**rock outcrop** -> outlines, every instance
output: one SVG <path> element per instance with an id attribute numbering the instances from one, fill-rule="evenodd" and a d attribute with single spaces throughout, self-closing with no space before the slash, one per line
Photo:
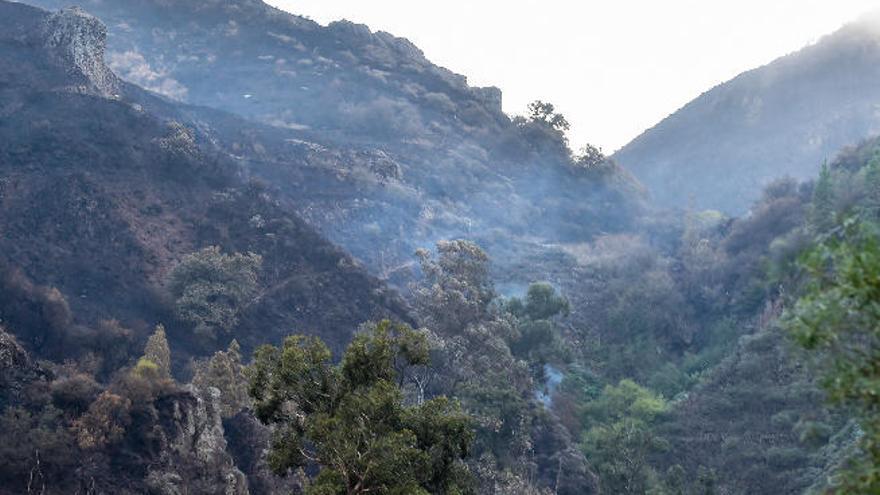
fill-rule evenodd
<path id="1" fill-rule="evenodd" d="M 251 411 L 243 411 L 223 422 L 230 453 L 234 458 L 237 466 L 246 474 L 250 490 L 255 494 L 300 493 L 302 489 L 301 480 L 296 476 L 279 477 L 272 474 L 266 459 L 266 455 L 269 450 L 272 437 L 270 428 L 259 422 L 253 415 Z"/>
<path id="2" fill-rule="evenodd" d="M 244 475 L 236 466 L 228 453 L 218 401 L 220 392 L 212 388 L 208 397 L 202 398 L 191 385 L 179 393 L 158 400 L 157 406 L 160 416 L 158 425 L 161 429 L 161 452 L 156 462 L 151 467 L 144 482 L 155 493 L 165 495 L 177 495 L 189 493 L 213 493 L 225 495 L 244 495 L 249 493 L 247 480 Z"/>
<path id="3" fill-rule="evenodd" d="M 107 29 L 101 21 L 77 7 L 70 7 L 47 16 L 43 26 L 44 46 L 53 61 L 70 71 L 79 84 L 70 88 L 75 91 L 89 93 L 94 92 L 107 97 L 116 95 L 119 85 L 118 79 L 104 63 L 104 57 Z"/>
<path id="4" fill-rule="evenodd" d="M 113 97 L 119 92 L 121 83 L 104 62 L 107 29 L 101 21 L 81 9 L 74 7 L 51 13 L 25 5 L 4 3 L 2 7 L 4 17 L 0 22 L 0 62 L 0 103 L 9 104 L 12 95 L 3 90 L 20 86 L 30 91 L 58 91 L 107 97 Z"/>
<path id="5" fill-rule="evenodd" d="M 0 409 L 8 405 L 17 403 L 27 385 L 35 381 L 44 380 L 49 376 L 47 371 L 34 362 L 13 336 L 6 332 L 4 328 L 0 325 Z"/>

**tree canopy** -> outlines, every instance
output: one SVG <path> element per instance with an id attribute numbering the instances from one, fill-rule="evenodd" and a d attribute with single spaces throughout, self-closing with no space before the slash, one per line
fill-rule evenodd
<path id="1" fill-rule="evenodd" d="M 536 100 L 528 105 L 528 113 L 529 119 L 533 122 L 544 124 L 557 131 L 566 131 L 570 129 L 570 124 L 564 116 L 556 111 L 555 107 L 552 103 L 544 102 L 540 100 Z"/>
<path id="2" fill-rule="evenodd" d="M 217 331 L 227 332 L 238 323 L 238 314 L 255 295 L 258 288 L 258 274 L 262 264 L 262 257 L 253 253 L 243 254 L 239 253 L 225 254 L 215 245 L 185 256 L 170 274 L 169 289 L 175 300 L 175 308 L 179 319 L 194 325 L 197 332 L 208 335 L 215 335 Z"/>
<path id="3" fill-rule="evenodd" d="M 414 405 L 406 405 L 400 387 L 408 367 L 427 364 L 428 350 L 425 336 L 402 324 L 385 321 L 366 327 L 347 348 L 339 364 L 332 364 L 330 350 L 317 337 L 289 336 L 281 347 L 263 346 L 257 350 L 252 368 L 249 392 L 255 403 L 255 414 L 261 422 L 278 426 L 269 456 L 269 465 L 279 474 L 310 465 L 317 465 L 321 470 L 305 492 L 310 495 L 351 494 L 472 494 L 470 475 L 462 461 L 469 453 L 474 436 L 470 420 L 455 403 L 442 396 Z"/>
<path id="4" fill-rule="evenodd" d="M 880 493 L 880 366 L 880 245 L 876 226 L 870 226 L 851 220 L 843 225 L 847 232 L 842 237 L 827 239 L 805 255 L 802 264 L 809 277 L 805 292 L 786 316 L 786 325 L 799 344 L 819 357 L 824 385 L 832 402 L 852 407 L 859 419 L 862 432 L 859 443 L 860 452 L 849 461 L 838 480 L 844 493 Z"/>

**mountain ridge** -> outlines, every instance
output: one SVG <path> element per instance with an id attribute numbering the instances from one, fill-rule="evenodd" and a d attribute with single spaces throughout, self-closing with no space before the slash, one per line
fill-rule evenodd
<path id="1" fill-rule="evenodd" d="M 788 175 L 801 180 L 812 178 L 823 161 L 834 157 L 838 150 L 880 131 L 880 93 L 872 83 L 878 75 L 875 62 L 880 58 L 880 43 L 873 15 L 849 24 L 806 47 L 739 75 L 708 90 L 636 138 L 614 154 L 614 158 L 634 173 L 648 188 L 660 205 L 684 208 L 692 199 L 696 207 L 719 209 L 732 214 L 743 213 L 757 197 L 762 187 L 775 179 Z"/>

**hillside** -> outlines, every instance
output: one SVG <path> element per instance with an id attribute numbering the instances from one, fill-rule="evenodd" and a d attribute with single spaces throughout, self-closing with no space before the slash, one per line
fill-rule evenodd
<path id="1" fill-rule="evenodd" d="M 168 272 L 183 256 L 206 246 L 216 245 L 228 252 L 255 252 L 263 255 L 271 271 L 260 278 L 265 294 L 242 320 L 237 335 L 248 347 L 268 340 L 274 327 L 290 325 L 311 329 L 342 345 L 347 339 L 340 329 L 352 330 L 364 320 L 383 315 L 406 316 L 406 308 L 343 253 L 301 220 L 292 209 L 271 196 L 260 184 L 241 179 L 238 163 L 212 147 L 207 137 L 150 113 L 139 103 L 154 98 L 118 79 L 102 62 L 104 35 L 103 24 L 80 10 L 67 10 L 51 16 L 34 8 L 4 2 L 0 54 L 0 137 L 0 247 L 5 285 L 3 319 L 26 345 L 32 345 L 48 356 L 77 351 L 61 341 L 46 342 L 48 335 L 23 337 L 22 332 L 43 333 L 67 329 L 16 328 L 15 293 L 33 285 L 56 288 L 73 313 L 71 324 L 94 328 L 103 320 L 117 319 L 127 325 L 145 327 L 169 316 L 162 292 Z"/>
<path id="2" fill-rule="evenodd" d="M 825 406 L 817 364 L 785 337 L 786 313 L 810 288 L 800 255 L 857 221 L 877 221 L 880 150 L 877 138 L 844 150 L 818 178 L 742 181 L 743 197 L 720 194 L 692 170 L 680 180 L 711 197 L 748 204 L 749 215 L 653 208 L 636 180 L 612 159 L 574 156 L 553 109 L 516 118 L 502 114 L 498 90 L 468 87 L 465 79 L 435 66 L 407 41 L 343 21 L 324 27 L 253 0 L 87 0 L 86 7 L 52 11 L 0 0 L 0 493 L 308 493 L 442 493 L 515 495 L 789 493 L 822 488 L 856 448 L 856 415 Z M 793 156 L 804 150 L 780 133 L 830 124 L 833 105 L 853 104 L 842 120 L 868 115 L 861 97 L 877 42 L 852 26 L 814 46 L 735 80 L 717 103 L 735 107 L 736 91 L 761 86 L 770 107 L 753 111 L 756 126 L 778 126 L 779 135 L 764 140 Z M 769 155 L 746 143 L 715 151 L 740 157 Z M 707 113 L 692 117 L 694 128 L 735 124 Z M 784 121 L 795 112 L 812 123 Z M 837 77 L 853 83 L 836 92 Z M 54 9 L 59 0 L 33 0 Z"/>
<path id="3" fill-rule="evenodd" d="M 218 145 L 239 158 L 254 175 L 263 178 L 296 206 L 301 216 L 383 278 L 406 279 L 416 248 L 429 247 L 442 238 L 475 237 L 489 251 L 516 253 L 511 247 L 533 248 L 547 243 L 589 240 L 599 233 L 626 230 L 643 206 L 640 185 L 610 161 L 593 171 L 574 166 L 564 136 L 542 122 L 519 121 L 501 113 L 501 93 L 498 89 L 469 87 L 466 78 L 432 64 L 408 41 L 344 21 L 325 26 L 275 9 L 257 0 L 219 2 L 102 0 L 82 4 L 109 27 L 107 62 L 122 78 L 187 104 L 202 105 L 247 119 L 248 123 L 198 111 L 182 118 L 192 126 L 210 128 Z M 67 1 L 39 0 L 29 3 L 56 9 Z"/>
<path id="4" fill-rule="evenodd" d="M 876 15 L 848 25 L 808 47 L 741 75 L 708 91 L 639 136 L 613 156 L 646 186 L 655 200 L 664 206 L 685 207 L 692 202 L 698 209 L 717 209 L 730 214 L 742 214 L 757 199 L 761 188 L 775 179 L 788 176 L 803 180 L 814 177 L 823 161 L 832 159 L 838 150 L 880 130 L 880 88 L 876 83 L 880 73 L 880 18 Z"/>

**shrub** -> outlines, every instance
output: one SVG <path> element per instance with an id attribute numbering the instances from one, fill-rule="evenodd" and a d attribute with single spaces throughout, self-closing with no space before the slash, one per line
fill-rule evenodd
<path id="1" fill-rule="evenodd" d="M 218 351 L 208 360 L 196 362 L 194 365 L 195 371 L 192 383 L 204 395 L 211 386 L 220 391 L 220 406 L 223 417 L 232 417 L 249 405 L 249 400 L 247 390 L 247 379 L 242 361 L 238 342 L 233 340 L 227 351 Z"/>
<path id="2" fill-rule="evenodd" d="M 228 332 L 237 324 L 239 312 L 254 298 L 258 288 L 258 275 L 262 262 L 261 256 L 253 253 L 244 254 L 238 253 L 230 255 L 223 254 L 218 247 L 212 246 L 186 256 L 170 273 L 169 289 L 175 300 L 175 307 L 177 315 L 181 320 L 194 325 L 197 332 L 214 337 L 217 331 Z"/>

